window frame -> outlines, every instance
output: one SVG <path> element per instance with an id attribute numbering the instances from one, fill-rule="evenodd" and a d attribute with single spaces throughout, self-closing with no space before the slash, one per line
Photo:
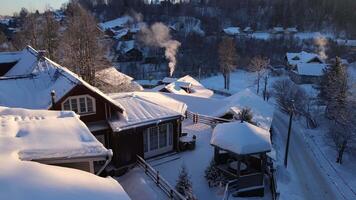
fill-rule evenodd
<path id="1" fill-rule="evenodd" d="M 174 136 L 173 124 L 170 122 L 166 123 L 163 123 L 159 125 L 153 127 L 149 127 L 144 130 L 143 133 L 143 147 L 144 157 L 147 158 L 167 152 L 173 150 L 173 134 Z M 152 149 L 151 151 L 151 132 L 155 129 L 156 129 L 157 135 L 157 149 Z M 160 132 L 160 127 L 162 126 L 166 126 L 165 142 L 166 146 L 160 147 L 160 137 L 161 133 Z M 145 139 L 147 140 L 145 145 Z M 147 151 L 145 151 L 145 148 L 147 148 Z M 144 146 L 147 145 L 146 147 Z"/>
<path id="2" fill-rule="evenodd" d="M 87 94 L 83 95 L 81 95 L 71 96 L 65 99 L 61 104 L 61 109 L 65 111 L 67 111 L 64 108 L 64 104 L 67 102 L 69 102 L 69 107 L 71 112 L 72 111 L 74 112 L 72 108 L 72 104 L 71 103 L 72 99 L 76 99 L 77 105 L 77 111 L 79 112 L 75 112 L 81 116 L 84 116 L 96 114 L 96 99 L 91 96 Z M 85 107 L 87 112 L 81 112 L 80 109 L 80 98 L 84 98 L 85 100 Z M 93 110 L 92 112 L 88 112 L 88 102 L 87 98 L 92 100 L 92 104 Z"/>

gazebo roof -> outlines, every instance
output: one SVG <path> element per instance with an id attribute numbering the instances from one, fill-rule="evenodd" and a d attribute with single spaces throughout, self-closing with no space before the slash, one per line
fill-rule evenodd
<path id="1" fill-rule="evenodd" d="M 213 131 L 211 141 L 210 140 L 211 145 L 215 146 L 227 151 L 241 155 L 253 154 L 258 153 L 267 152 L 271 151 L 270 133 L 264 129 L 258 127 L 249 123 L 245 122 L 241 123 L 242 122 L 231 122 L 229 123 L 225 123 L 217 125 Z"/>

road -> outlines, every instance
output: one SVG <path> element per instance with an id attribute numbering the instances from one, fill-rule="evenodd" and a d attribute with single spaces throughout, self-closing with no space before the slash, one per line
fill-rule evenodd
<path id="1" fill-rule="evenodd" d="M 322 170 L 319 166 L 313 154 L 304 141 L 297 127 L 292 126 L 292 130 L 291 134 L 289 150 L 288 170 L 293 170 L 293 174 L 297 175 L 290 181 L 296 181 L 300 188 L 302 194 L 303 192 L 303 199 L 318 200 L 318 199 L 325 200 L 341 200 L 345 199 L 335 188 L 335 186 L 329 181 L 327 176 Z M 283 141 L 286 141 L 287 137 L 288 123 L 288 118 L 279 113 L 275 113 L 273 123 L 273 127 L 275 134 L 280 134 Z M 284 146 L 282 151 L 284 156 Z"/>

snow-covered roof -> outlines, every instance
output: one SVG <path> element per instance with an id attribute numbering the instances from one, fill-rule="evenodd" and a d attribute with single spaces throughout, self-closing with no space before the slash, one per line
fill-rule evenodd
<path id="1" fill-rule="evenodd" d="M 99 23 L 99 27 L 104 30 L 111 29 L 109 28 L 122 27 L 124 26 L 131 21 L 133 21 L 133 18 L 129 16 L 122 16 L 124 17 L 120 17 L 113 20 L 108 21 L 101 23 Z"/>
<path id="2" fill-rule="evenodd" d="M 197 113 L 204 115 L 216 117 L 221 117 L 228 113 L 238 113 L 242 109 L 247 107 L 250 108 L 253 114 L 253 121 L 260 127 L 269 130 L 273 119 L 274 108 L 260 97 L 258 96 L 248 89 L 246 89 L 231 96 L 223 99 L 205 98 L 193 96 L 173 94 L 169 93 L 164 94 L 179 101 L 183 102 L 188 105 L 188 110 L 192 112 Z"/>
<path id="3" fill-rule="evenodd" d="M 180 78 L 179 79 L 166 77 L 161 81 L 164 83 L 170 83 L 167 85 L 161 85 L 155 87 L 155 88 L 148 90 L 151 91 L 160 91 L 163 89 L 165 89 L 174 94 L 189 95 L 193 96 L 209 98 L 209 97 L 213 96 L 214 92 L 206 88 L 198 81 L 192 77 L 188 75 L 185 76 Z M 184 89 L 188 89 L 188 87 L 190 92 L 188 92 Z"/>
<path id="4" fill-rule="evenodd" d="M 229 35 L 236 35 L 240 33 L 240 27 L 228 27 L 223 29 L 224 33 L 228 34 Z"/>
<path id="5" fill-rule="evenodd" d="M 259 96 L 255 94 L 255 93 L 248 89 L 246 89 L 226 98 L 225 101 L 230 102 L 230 111 L 235 114 L 237 114 L 244 108 L 250 108 L 253 115 L 252 121 L 256 123 L 259 127 L 269 130 L 271 126 L 273 118 L 274 108 L 275 107 L 271 105 L 265 101 Z"/>
<path id="6" fill-rule="evenodd" d="M 47 165 L 28 160 L 43 158 L 55 158 L 62 157 L 74 158 L 80 156 L 85 156 L 104 155 L 107 151 L 104 147 L 90 132 L 77 115 L 72 112 L 17 109 L 15 108 L 0 107 L 0 120 L 2 125 L 0 127 L 0 155 L 1 159 L 0 172 L 0 195 L 2 199 L 22 200 L 33 199 L 39 200 L 56 199 L 81 199 L 94 200 L 105 199 L 128 200 L 130 199 L 119 183 L 111 178 L 102 178 L 90 173 L 84 171 L 62 167 Z"/>
<path id="7" fill-rule="evenodd" d="M 0 134 L 2 137 L 20 140 L 18 152 L 18 157 L 22 160 L 35 160 L 47 158 L 67 158 L 95 156 L 106 156 L 108 151 L 90 132 L 86 126 L 74 112 L 68 111 L 26 110 L 28 109 L 1 107 L 0 105 L 0 117 L 2 125 L 0 128 Z"/>
<path id="8" fill-rule="evenodd" d="M 284 32 L 284 28 L 282 27 L 273 27 L 273 31 L 276 32 L 280 33 L 278 32 Z"/>
<path id="9" fill-rule="evenodd" d="M 295 27 L 290 27 L 286 28 L 286 31 L 290 33 L 294 33 L 298 32 L 297 28 Z"/>
<path id="10" fill-rule="evenodd" d="M 325 69 L 326 65 L 327 64 L 313 63 L 298 63 L 297 66 L 297 73 L 300 75 L 316 76 L 320 76 L 323 75 L 323 69 Z"/>
<path id="11" fill-rule="evenodd" d="M 133 80 L 133 78 L 125 74 L 120 72 L 114 67 L 110 67 L 103 69 L 96 72 L 95 76 L 101 80 L 111 85 L 120 85 L 122 82 L 131 81 Z"/>
<path id="12" fill-rule="evenodd" d="M 253 31 L 251 27 L 246 27 L 242 30 L 245 32 L 249 32 Z"/>
<path id="13" fill-rule="evenodd" d="M 118 93 L 109 95 L 115 100 L 125 107 L 126 116 L 119 119 L 111 120 L 109 123 L 113 130 L 119 131 L 131 128 L 137 126 L 142 126 L 142 124 L 149 124 L 156 123 L 162 120 L 176 117 L 185 115 L 187 107 L 184 103 L 175 100 L 160 93 L 150 92 L 135 92 L 131 93 Z"/>
<path id="14" fill-rule="evenodd" d="M 318 59 L 319 61 L 323 63 L 324 62 L 323 59 L 321 59 L 319 55 L 314 53 L 310 53 L 303 51 L 302 52 L 296 53 L 286 53 L 287 60 L 290 65 L 297 65 L 299 63 L 309 63 L 313 61 L 314 59 Z"/>
<path id="15" fill-rule="evenodd" d="M 177 80 L 177 78 L 167 77 L 166 77 L 162 79 L 162 83 L 168 84 L 173 82 Z"/>
<path id="16" fill-rule="evenodd" d="M 356 47 L 356 40 L 339 39 L 336 40 L 339 45 L 342 45 L 352 47 Z"/>
<path id="17" fill-rule="evenodd" d="M 251 154 L 263 152 L 267 152 L 271 151 L 271 147 L 270 134 L 268 131 L 258 127 L 246 122 L 240 123 L 242 122 L 232 122 L 226 123 L 219 124 L 214 128 L 211 139 L 210 144 L 225 150 L 241 155 Z"/>
<path id="18" fill-rule="evenodd" d="M 134 40 L 130 40 L 128 41 L 122 41 L 118 42 L 118 44 L 116 50 L 121 52 L 122 53 L 126 53 L 131 50 L 134 49 L 135 45 L 135 41 Z"/>
<path id="19" fill-rule="evenodd" d="M 128 28 L 124 28 L 122 29 L 121 29 L 117 31 L 113 30 L 114 35 L 115 33 L 114 38 L 116 39 L 120 39 L 124 36 L 129 32 L 129 29 Z"/>
<path id="20" fill-rule="evenodd" d="M 37 51 L 32 48 L 28 46 L 29 47 L 27 47 L 21 51 L 13 52 L 1 52 L 0 55 L 0 63 L 7 63 L 18 62 L 3 76 L 19 76 L 31 74 L 35 69 L 37 61 L 38 61 L 37 56 Z"/>
<path id="21" fill-rule="evenodd" d="M 16 107 L 36 109 L 48 109 L 51 105 L 51 98 L 50 94 L 53 89 L 56 93 L 56 100 L 60 99 L 77 85 L 83 85 L 90 90 L 99 95 L 114 106 L 124 111 L 124 108 L 116 102 L 99 90 L 83 80 L 77 75 L 66 68 L 61 66 L 47 58 L 37 59 L 38 52 L 31 47 L 27 47 L 19 54 L 15 52 L 18 62 L 5 76 L 0 78 L 0 106 Z M 8 56 L 11 53 L 0 53 L 0 63 L 10 60 Z M 29 53 L 25 53 L 26 50 Z"/>

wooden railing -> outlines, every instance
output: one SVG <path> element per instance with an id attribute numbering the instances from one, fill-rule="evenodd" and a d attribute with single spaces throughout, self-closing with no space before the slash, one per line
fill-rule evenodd
<path id="1" fill-rule="evenodd" d="M 252 173 L 254 174 L 250 174 L 242 176 L 234 180 L 229 181 L 226 185 L 225 188 L 223 200 L 227 200 L 232 192 L 239 192 L 239 190 L 248 189 L 250 188 L 261 187 L 259 186 L 263 187 L 263 180 L 264 174 L 260 173 Z"/>
<path id="2" fill-rule="evenodd" d="M 279 193 L 277 189 L 277 183 L 275 175 L 274 171 L 275 172 L 274 168 L 273 170 L 272 168 L 270 171 L 270 186 L 272 195 L 272 199 L 274 200 L 278 200 L 279 198 Z"/>
<path id="3" fill-rule="evenodd" d="M 157 185 L 169 198 L 169 199 L 180 200 L 187 200 L 187 198 L 185 197 L 177 191 L 160 175 L 158 171 L 157 171 L 148 164 L 144 159 L 137 155 L 137 164 L 144 169 L 146 175 L 148 175 Z"/>
<path id="4" fill-rule="evenodd" d="M 192 123 L 201 123 L 213 126 L 215 126 L 216 124 L 230 122 L 233 120 L 231 120 L 215 117 L 209 116 L 196 113 L 194 113 L 190 111 L 186 111 L 186 118 L 190 119 L 194 122 Z"/>

